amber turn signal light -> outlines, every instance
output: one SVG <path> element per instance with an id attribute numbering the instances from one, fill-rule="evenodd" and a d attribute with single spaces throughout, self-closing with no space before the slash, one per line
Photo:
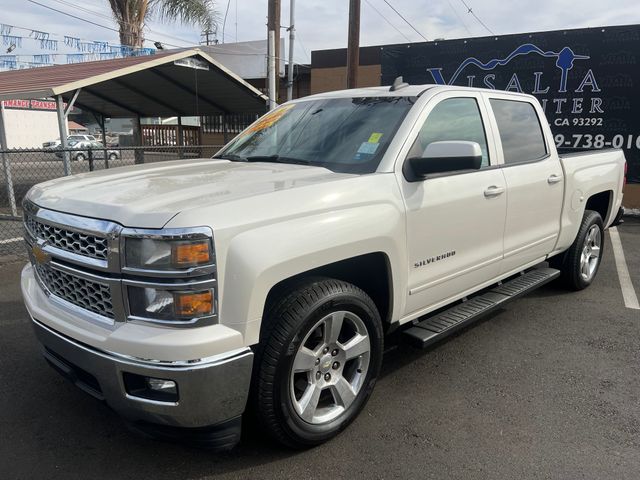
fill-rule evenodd
<path id="1" fill-rule="evenodd" d="M 204 240 L 185 243 L 180 243 L 173 245 L 172 258 L 173 256 L 173 263 L 176 267 L 195 266 L 210 263 L 211 257 L 209 241 Z"/>
<path id="2" fill-rule="evenodd" d="M 192 317 L 214 314 L 214 299 L 212 290 L 205 290 L 207 291 L 195 292 L 178 292 L 174 293 L 174 305 L 176 315 L 182 317 Z"/>

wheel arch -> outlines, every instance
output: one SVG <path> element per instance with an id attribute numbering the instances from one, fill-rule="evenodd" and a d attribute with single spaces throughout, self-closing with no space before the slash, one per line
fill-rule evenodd
<path id="1" fill-rule="evenodd" d="M 605 190 L 597 193 L 592 193 L 585 203 L 585 211 L 592 210 L 600 214 L 604 225 L 607 225 L 612 213 L 613 197 L 613 191 L 609 190 Z"/>
<path id="2" fill-rule="evenodd" d="M 282 280 L 272 286 L 267 295 L 263 312 L 267 312 L 270 307 L 280 296 L 289 291 L 297 285 L 314 278 L 330 278 L 344 281 L 353 284 L 369 295 L 375 304 L 385 325 L 390 324 L 393 310 L 393 282 L 391 262 L 387 254 L 381 251 L 377 251 L 348 258 L 313 268 Z M 261 324 L 261 331 L 265 327 Z"/>

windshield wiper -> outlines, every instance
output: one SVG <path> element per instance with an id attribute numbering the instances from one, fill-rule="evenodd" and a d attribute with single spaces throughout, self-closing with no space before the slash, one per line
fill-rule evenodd
<path id="1" fill-rule="evenodd" d="M 212 157 L 212 159 L 223 159 L 233 161 L 246 161 L 248 160 L 239 155 L 233 154 L 222 154 L 224 155 L 216 156 Z"/>
<path id="2" fill-rule="evenodd" d="M 246 157 L 246 161 L 251 162 L 263 162 L 282 163 L 304 165 L 315 165 L 311 162 L 306 160 L 276 155 L 272 155 L 268 156 L 252 156 Z"/>

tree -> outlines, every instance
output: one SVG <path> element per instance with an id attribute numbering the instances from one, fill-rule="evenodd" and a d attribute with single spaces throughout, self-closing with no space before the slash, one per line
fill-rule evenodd
<path id="1" fill-rule="evenodd" d="M 210 30 L 215 23 L 215 13 L 213 0 L 108 0 L 114 17 L 118 24 L 121 45 L 139 48 L 143 46 L 144 38 L 143 30 L 148 19 L 156 17 L 163 21 L 179 21 L 183 23 L 197 23 L 204 30 Z"/>

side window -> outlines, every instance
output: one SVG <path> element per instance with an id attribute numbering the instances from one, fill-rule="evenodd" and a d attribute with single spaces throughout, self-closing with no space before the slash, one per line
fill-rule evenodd
<path id="1" fill-rule="evenodd" d="M 475 98 L 449 98 L 438 103 L 428 116 L 416 140 L 410 150 L 409 157 L 421 155 L 430 143 L 440 141 L 473 141 L 480 145 L 482 152 L 482 168 L 489 166 L 489 158 L 485 131 L 478 105 Z"/>
<path id="2" fill-rule="evenodd" d="M 490 101 L 497 123 L 503 151 L 505 164 L 509 164 L 539 160 L 547 154 L 547 150 L 538 116 L 533 105 L 527 102 L 508 100 L 491 99 Z"/>

